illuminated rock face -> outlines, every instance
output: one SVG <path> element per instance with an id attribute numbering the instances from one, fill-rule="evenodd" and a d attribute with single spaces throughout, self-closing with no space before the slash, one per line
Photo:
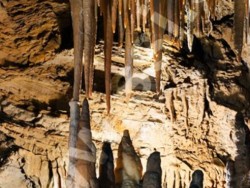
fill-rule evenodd
<path id="1" fill-rule="evenodd" d="M 62 36 L 67 29 L 71 27 L 69 2 L 67 0 L 59 2 L 52 0 L 38 2 L 26 0 L 15 1 L 13 0 L 9 1 L 3 0 L 0 5 L 0 39 L 1 43 L 0 52 L 0 65 L 16 64 L 20 64 L 24 66 L 28 64 L 35 64 L 42 63 L 51 58 L 54 54 L 62 46 L 62 38 L 66 43 L 67 39 Z"/>
<path id="2" fill-rule="evenodd" d="M 103 47 L 102 43 L 96 46 L 94 90 L 90 105 L 92 136 L 97 149 L 96 169 L 98 178 L 102 171 L 98 175 L 99 167 L 112 169 L 117 167 L 118 150 L 124 130 L 128 130 L 132 143 L 129 142 L 128 149 L 135 156 L 136 160 L 126 154 L 126 141 L 123 147 L 123 166 L 132 162 L 139 164 L 139 156 L 143 169 L 135 169 L 135 178 L 131 180 L 124 175 L 126 181 L 121 182 L 124 187 L 133 183 L 140 184 L 144 187 L 150 186 L 159 187 L 159 182 L 162 181 L 162 187 L 172 188 L 187 187 L 249 187 L 249 146 L 250 142 L 249 125 L 249 68 L 249 48 L 244 45 L 242 53 L 242 61 L 238 63 L 233 48 L 233 5 L 231 1 L 220 1 L 213 16 L 220 21 L 215 22 L 210 36 L 199 39 L 194 38 L 193 51 L 189 52 L 187 43 L 178 51 L 173 40 L 163 41 L 162 79 L 161 83 L 163 94 L 159 99 L 154 98 L 156 86 L 152 61 L 153 53 L 152 49 L 134 47 L 134 75 L 132 88 L 134 92 L 130 100 L 126 101 L 124 89 L 124 50 L 114 47 L 112 58 L 112 89 L 110 115 L 107 117 L 104 90 Z M 67 152 L 69 128 L 68 103 L 71 98 L 73 59 L 72 49 L 56 54 L 54 59 L 45 62 L 36 66 L 19 67 L 18 64 L 1 64 L 0 73 L 0 187 L 67 187 L 65 182 L 68 162 Z M 101 154 L 103 141 L 109 141 L 113 154 Z M 114 173 L 108 171 L 109 178 L 107 183 L 101 178 L 103 182 L 114 186 Z M 106 155 L 110 155 L 108 164 L 102 163 Z M 125 170 L 133 171 L 132 165 L 127 165 Z M 142 181 L 137 180 L 142 177 Z"/>

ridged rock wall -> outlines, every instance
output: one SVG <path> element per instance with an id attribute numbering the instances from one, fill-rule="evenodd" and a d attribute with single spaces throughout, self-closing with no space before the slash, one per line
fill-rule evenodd
<path id="1" fill-rule="evenodd" d="M 67 0 L 63 1 L 46 0 L 44 1 L 35 1 L 23 0 L 17 1 L 13 0 L 9 1 L 4 0 L 0 2 L 0 34 L 0 64 L 2 65 L 10 63 L 25 65 L 29 63 L 34 64 L 45 62 L 61 47 L 63 30 L 70 26 L 71 23 L 69 2 Z"/>
<path id="2" fill-rule="evenodd" d="M 217 19 L 213 24 L 214 30 L 210 36 L 194 40 L 194 48 L 191 54 L 185 45 L 182 50 L 178 50 L 173 42 L 168 40 L 164 41 L 164 55 L 162 83 L 163 93 L 159 100 L 154 97 L 155 84 L 151 49 L 135 47 L 135 70 L 133 84 L 134 94 L 130 101 L 126 100 L 124 92 L 124 50 L 113 47 L 112 82 L 113 93 L 111 99 L 111 114 L 107 117 L 104 90 L 103 53 L 103 42 L 96 46 L 94 91 L 96 91 L 90 101 L 91 122 L 93 139 L 97 148 L 97 175 L 99 176 L 98 169 L 101 165 L 99 161 L 102 147 L 104 141 L 111 142 L 115 165 L 118 157 L 118 149 L 124 130 L 128 130 L 131 138 L 134 149 L 142 164 L 142 173 L 146 172 L 147 160 L 151 153 L 157 153 L 161 159 L 161 165 L 162 183 L 163 187 L 172 188 L 186 187 L 196 184 L 196 177 L 203 177 L 203 186 L 207 188 L 215 187 L 221 188 L 226 186 L 247 188 L 250 184 L 249 171 L 250 167 L 249 150 L 250 141 L 249 104 L 249 63 L 248 47 L 244 46 L 243 60 L 238 62 L 234 52 L 232 40 L 233 30 L 232 1 L 219 1 L 220 6 L 217 12 Z M 47 15 L 51 14 L 54 19 L 57 15 L 64 20 L 61 14 L 54 14 L 65 10 L 69 16 L 68 4 L 57 1 L 40 1 L 36 2 L 24 1 L 1 1 L 1 13 L 0 22 L 7 27 L 0 26 L 0 52 L 2 60 L 0 66 L 0 187 L 66 187 L 65 180 L 67 170 L 68 156 L 69 110 L 68 103 L 72 97 L 73 69 L 73 50 L 66 50 L 57 54 L 53 59 L 47 60 L 52 52 L 59 48 L 60 32 L 58 28 L 64 25 L 60 20 L 48 19 Z M 11 20 L 10 14 L 18 21 L 25 19 L 30 20 L 27 24 L 36 23 L 40 20 L 44 20 L 34 32 L 24 32 L 25 27 L 7 23 Z M 54 32 L 53 42 L 41 47 L 42 41 L 47 41 L 46 35 Z M 127 156 L 135 155 L 134 151 L 119 149 Z M 44 36 L 38 39 L 35 31 L 46 31 Z M 22 43 L 12 42 L 20 35 L 24 38 Z M 128 167 L 136 160 L 129 160 L 125 161 Z M 26 42 L 25 36 L 35 35 Z M 30 12 L 28 7 L 33 7 L 36 11 Z M 35 66 L 27 66 L 28 64 L 39 63 Z M 19 10 L 25 14 L 15 13 Z M 82 92 L 81 101 L 85 97 Z M 47 7 L 38 10 L 34 8 Z M 7 33 L 3 29 L 9 28 Z M 27 47 L 21 49 L 22 44 Z M 138 177 L 133 178 L 138 182 Z M 14 10 L 11 6 L 17 6 Z"/>

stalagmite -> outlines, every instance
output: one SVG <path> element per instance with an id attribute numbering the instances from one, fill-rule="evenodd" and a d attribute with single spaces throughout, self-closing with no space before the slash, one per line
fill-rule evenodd
<path id="1" fill-rule="evenodd" d="M 93 65 L 95 48 L 96 28 L 96 24 L 97 22 L 95 12 L 96 1 L 90 0 L 84 0 L 83 3 L 83 16 L 84 36 L 84 71 L 85 87 L 86 97 L 89 98 L 92 92 L 92 88 L 93 86 L 92 82 L 93 78 Z"/>
<path id="2" fill-rule="evenodd" d="M 192 180 L 190 184 L 190 188 L 203 188 L 204 175 L 202 171 L 200 170 L 196 170 L 192 175 Z"/>
<path id="3" fill-rule="evenodd" d="M 102 188 L 115 188 L 115 184 L 114 167 L 114 163 L 112 150 L 109 142 L 104 142 L 102 148 L 102 152 L 100 158 L 99 176 L 99 187 Z"/>
<path id="4" fill-rule="evenodd" d="M 76 151 L 76 174 L 74 184 L 75 187 L 82 187 L 97 188 L 98 186 L 95 169 L 96 154 L 96 150 L 95 146 L 92 141 L 92 136 L 91 132 L 90 119 L 89 107 L 87 99 L 86 98 L 83 102 L 81 115 L 79 123 L 78 134 L 78 136 L 75 153 Z"/>
<path id="5" fill-rule="evenodd" d="M 147 168 L 145 174 L 143 178 L 143 183 L 142 187 L 145 188 L 150 188 L 152 187 L 157 188 L 161 188 L 161 176 L 162 178 L 161 162 L 160 153 L 158 152 L 153 152 L 149 157 L 147 163 Z"/>
<path id="6" fill-rule="evenodd" d="M 131 19 L 129 15 L 129 8 L 127 4 L 125 8 L 124 6 L 124 18 L 127 22 L 127 25 L 125 29 L 126 29 L 125 34 L 125 82 L 126 80 L 125 87 L 125 91 L 127 99 L 129 99 L 132 93 L 132 85 L 133 67 L 133 49 L 131 37 Z"/>
<path id="7" fill-rule="evenodd" d="M 111 62 L 112 48 L 113 40 L 112 21 L 112 0 L 101 0 L 101 6 L 103 6 L 102 11 L 103 9 L 104 27 L 104 46 L 105 64 L 105 82 L 106 98 L 107 112 L 109 115 L 110 111 L 110 103 L 111 85 Z"/>
<path id="8" fill-rule="evenodd" d="M 121 187 L 136 187 L 138 186 L 142 176 L 142 165 L 139 157 L 135 151 L 133 146 L 132 143 L 128 130 L 125 130 L 121 141 L 119 145 L 118 152 L 118 156 L 117 163 L 115 171 L 115 176 L 116 186 Z"/>
<path id="9" fill-rule="evenodd" d="M 245 8 L 246 4 L 240 1 L 235 1 L 234 4 L 234 12 L 235 10 L 234 17 L 234 41 L 235 47 L 237 54 L 237 59 L 239 60 L 241 59 L 241 55 L 244 39 L 244 21 L 243 21 L 245 18 Z"/>

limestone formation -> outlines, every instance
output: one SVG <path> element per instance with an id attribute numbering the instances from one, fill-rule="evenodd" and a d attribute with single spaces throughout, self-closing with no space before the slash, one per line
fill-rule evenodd
<path id="1" fill-rule="evenodd" d="M 200 1 L 205 4 L 197 4 L 198 1 L 179 1 L 179 5 L 175 6 L 169 16 L 177 23 L 178 8 L 180 27 L 170 23 L 163 38 L 162 45 L 161 87 L 163 95 L 155 96 L 156 87 L 153 52 L 153 48 L 133 45 L 133 78 L 132 82 L 133 96 L 126 102 L 125 80 L 124 17 L 124 1 L 119 0 L 116 27 L 119 27 L 121 36 L 116 28 L 112 50 L 110 83 L 113 87 L 110 97 L 110 115 L 106 111 L 104 67 L 104 41 L 98 36 L 98 42 L 95 48 L 93 90 L 93 94 L 89 101 L 91 132 L 87 133 L 96 147 L 96 161 L 89 150 L 83 154 L 91 159 L 91 170 L 103 182 L 102 174 L 108 167 L 109 181 L 113 182 L 113 167 L 124 173 L 117 181 L 122 187 L 137 186 L 142 187 L 144 183 L 159 186 L 161 180 L 162 188 L 177 187 L 200 187 L 209 188 L 240 187 L 245 188 L 250 187 L 249 140 L 249 106 L 250 76 L 249 72 L 250 52 L 249 48 L 243 39 L 241 58 L 237 55 L 234 39 L 235 33 L 234 18 L 240 19 L 242 15 L 234 15 L 234 0 L 219 0 Z M 44 0 L 40 1 L 17 1 L 5 0 L 0 2 L 0 58 L 5 59 L 0 65 L 0 187 L 6 188 L 13 187 L 59 187 L 66 188 L 69 162 L 68 147 L 70 118 L 68 101 L 72 100 L 74 55 L 73 49 L 58 51 L 59 46 L 64 47 L 66 36 L 72 42 L 69 4 L 65 1 Z M 147 37 L 147 46 L 150 38 L 150 9 L 148 0 L 134 1 L 143 6 L 138 12 L 136 6 L 129 4 L 129 10 L 134 16 L 135 29 L 138 33 L 138 21 L 143 32 L 137 35 Z M 188 8 L 184 2 L 190 2 L 195 11 L 201 5 L 200 17 L 190 21 L 194 28 L 187 32 L 193 39 L 191 52 L 189 52 L 186 31 L 187 18 Z M 62 38 L 62 43 L 52 42 L 50 47 L 45 45 L 48 38 L 47 33 L 38 39 L 30 36 L 40 31 L 53 32 L 51 40 Z M 82 108 L 81 102 L 86 96 L 84 90 L 77 89 L 79 94 L 74 102 Z M 147 159 L 151 164 L 153 152 L 158 162 L 152 168 L 147 168 Z M 128 130 L 132 144 L 127 137 L 121 142 L 126 144 L 119 147 L 124 130 Z M 101 153 L 104 141 L 110 143 L 107 156 Z M 25 50 L 17 48 L 12 45 L 17 35 L 22 37 L 16 43 L 20 48 L 23 43 Z M 247 20 L 244 24 L 244 38 L 247 34 Z M 98 14 L 98 27 L 104 19 Z M 23 31 L 26 27 L 34 25 L 29 32 Z M 2 52 L 12 54 L 14 58 L 1 54 Z M 99 26 L 98 33 L 103 33 L 103 28 Z M 135 43 L 137 34 L 130 38 Z M 111 149 L 114 157 L 114 167 L 112 163 Z M 203 172 L 203 178 L 198 174 L 196 170 Z M 115 23 L 112 19 L 112 31 L 114 31 Z M 171 30 L 174 36 L 168 36 Z M 242 5 L 237 5 L 240 11 Z M 143 11 L 142 15 L 135 14 Z M 246 21 L 248 16 L 244 12 Z M 236 27 L 243 27 L 241 23 Z M 78 145 L 84 145 L 78 141 Z M 121 178 L 127 178 L 124 182 Z M 112 9 L 117 6 L 113 4 Z M 159 167 L 159 156 L 161 161 Z M 40 54 L 35 54 L 38 50 Z M 150 181 L 146 181 L 146 176 Z"/>
<path id="2" fill-rule="evenodd" d="M 109 142 L 104 142 L 102 148 L 102 152 L 100 156 L 100 160 L 99 175 L 99 187 L 102 188 L 110 187 L 111 188 L 115 188 L 115 183 L 114 166 L 114 162 L 112 150 Z"/>
<path id="3" fill-rule="evenodd" d="M 118 157 L 115 172 L 115 176 L 116 186 L 125 188 L 132 187 L 138 187 L 142 176 L 142 165 L 139 157 L 135 151 L 133 146 L 132 143 L 128 130 L 125 130 L 121 141 L 119 145 L 118 152 Z"/>
<path id="4" fill-rule="evenodd" d="M 142 187 L 144 188 L 148 188 L 152 187 L 157 188 L 161 188 L 161 183 L 162 183 L 161 179 L 162 175 L 161 163 L 160 154 L 159 152 L 153 152 L 149 157 L 147 163 L 147 168 L 143 178 L 143 183 Z"/>

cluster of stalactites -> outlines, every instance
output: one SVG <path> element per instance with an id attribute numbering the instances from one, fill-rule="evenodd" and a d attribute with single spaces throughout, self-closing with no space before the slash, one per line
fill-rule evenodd
<path id="1" fill-rule="evenodd" d="M 96 5 L 98 5 L 104 20 L 104 32 L 105 76 L 105 81 L 107 110 L 109 114 L 110 109 L 111 79 L 110 80 L 111 68 L 111 61 L 113 41 L 113 34 L 118 31 L 119 41 L 119 47 L 125 45 L 125 78 L 126 82 L 125 87 L 126 96 L 129 97 L 132 92 L 133 60 L 133 52 L 134 32 L 149 32 L 151 40 L 151 47 L 154 53 L 154 58 L 156 82 L 156 93 L 160 93 L 161 68 L 162 60 L 162 43 L 164 34 L 181 46 L 182 42 L 186 39 L 190 52 L 192 48 L 194 36 L 199 37 L 210 34 L 212 30 L 212 24 L 211 20 L 216 19 L 216 8 L 218 5 L 218 0 L 96 0 Z M 250 45 L 249 18 L 249 4 L 250 0 L 244 0 L 244 3 L 237 0 L 235 3 L 235 22 L 234 26 L 235 30 L 235 47 L 240 55 L 245 41 Z M 89 41 L 84 43 L 85 56 L 85 60 L 91 63 L 85 62 L 85 81 L 87 97 L 91 94 L 93 83 L 92 72 L 93 66 L 93 57 L 86 57 L 90 55 L 93 56 L 93 44 L 88 51 L 88 45 L 90 45 L 94 37 L 95 28 L 93 25 L 89 28 L 94 28 L 84 35 L 84 41 Z M 89 19 L 89 23 L 83 20 L 86 25 L 95 23 L 94 20 Z M 77 28 L 80 23 L 75 22 L 76 18 L 72 18 Z M 88 40 L 88 33 L 92 33 L 92 38 Z M 86 14 L 83 14 L 83 19 L 88 19 Z M 71 4 L 77 2 L 72 0 Z M 81 59 L 78 53 L 78 59 Z M 91 74 L 88 76 L 89 70 Z M 79 40 L 77 38 L 75 42 Z M 81 47 L 77 49 L 83 49 Z"/>
<path id="2" fill-rule="evenodd" d="M 162 45 L 163 35 L 166 34 L 181 43 L 186 37 L 190 51 L 192 50 L 193 36 L 194 34 L 198 37 L 205 34 L 208 35 L 212 29 L 212 25 L 210 19 L 211 18 L 215 17 L 215 8 L 218 0 L 151 0 L 96 0 L 99 6 L 104 19 L 105 63 L 105 79 L 107 107 L 109 113 L 110 107 L 110 94 L 111 88 L 110 77 L 113 34 L 118 30 L 119 40 L 119 46 L 123 46 L 124 40 L 125 38 L 125 81 L 126 79 L 125 89 L 126 95 L 129 97 L 132 91 L 133 61 L 133 53 L 134 31 L 145 32 L 150 30 L 151 40 L 151 46 L 154 52 L 154 58 L 156 81 L 156 92 L 160 93 L 161 68 L 162 60 Z"/>

